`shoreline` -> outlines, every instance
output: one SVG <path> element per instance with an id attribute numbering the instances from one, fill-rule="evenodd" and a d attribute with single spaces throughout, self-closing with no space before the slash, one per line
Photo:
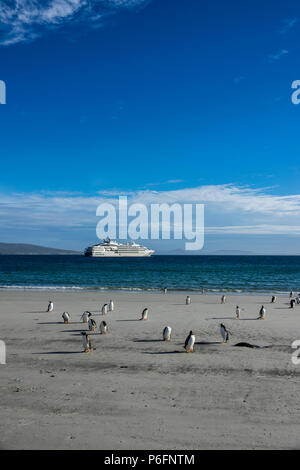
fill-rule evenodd
<path id="1" fill-rule="evenodd" d="M 104 287 L 72 286 L 15 286 L 0 286 L 0 292 L 47 292 L 51 293 L 56 292 L 82 292 L 99 293 L 103 292 L 120 293 L 139 293 L 160 294 L 164 295 L 163 289 L 159 288 L 118 287 Z M 177 295 L 178 294 L 187 294 L 204 296 L 219 295 L 248 296 L 270 296 L 274 295 L 281 297 L 289 296 L 291 290 L 283 291 L 277 291 L 276 289 L 268 291 L 252 290 L 254 291 L 245 291 L 241 289 L 233 290 L 217 290 L 215 289 L 207 290 L 203 294 L 201 290 L 183 289 L 168 289 L 167 294 Z M 298 290 L 293 289 L 293 291 L 297 296 Z"/>

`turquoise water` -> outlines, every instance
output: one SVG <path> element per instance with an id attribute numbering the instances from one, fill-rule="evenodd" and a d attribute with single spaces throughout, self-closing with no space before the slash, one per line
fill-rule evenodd
<path id="1" fill-rule="evenodd" d="M 0 289 L 93 289 L 150 290 L 157 291 L 166 286 L 170 290 L 177 291 L 188 290 L 198 292 L 203 288 L 208 292 L 263 293 L 285 293 L 291 291 L 300 292 L 300 257 L 280 256 L 154 256 L 150 258 L 125 258 L 117 259 L 109 258 L 103 259 L 87 258 L 83 256 L 19 256 L 1 255 L 0 260 Z"/>

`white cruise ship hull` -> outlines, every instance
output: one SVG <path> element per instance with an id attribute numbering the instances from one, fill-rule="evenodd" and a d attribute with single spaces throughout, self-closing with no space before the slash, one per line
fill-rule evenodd
<path id="1" fill-rule="evenodd" d="M 134 243 L 125 245 L 120 243 L 112 242 L 111 240 L 105 241 L 101 244 L 95 245 L 89 247 L 85 250 L 84 255 L 90 257 L 150 257 L 154 252 L 154 250 L 151 250 L 144 246 L 139 245 Z"/>

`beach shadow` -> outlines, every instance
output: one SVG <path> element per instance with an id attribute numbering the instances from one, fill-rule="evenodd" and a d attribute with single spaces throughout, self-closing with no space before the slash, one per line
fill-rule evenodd
<path id="1" fill-rule="evenodd" d="M 195 345 L 214 345 L 218 344 L 219 345 L 223 343 L 218 341 L 207 342 L 203 341 L 204 342 L 195 342 Z"/>
<path id="2" fill-rule="evenodd" d="M 234 320 L 237 318 L 233 317 L 214 317 L 210 318 L 206 318 L 206 320 Z"/>
<path id="3" fill-rule="evenodd" d="M 63 320 L 62 322 L 38 322 L 37 324 L 47 325 L 56 324 L 64 324 Z"/>
<path id="4" fill-rule="evenodd" d="M 83 352 L 81 351 L 54 351 L 56 352 L 50 351 L 52 352 L 39 352 L 33 353 L 31 354 L 38 355 L 47 355 L 64 354 L 80 354 Z"/>
<path id="5" fill-rule="evenodd" d="M 143 354 L 155 355 L 172 354 L 180 354 L 185 353 L 186 355 L 186 352 L 184 351 L 174 350 L 176 351 L 168 351 L 152 352 L 144 352 Z M 193 354 L 192 352 L 191 354 Z"/>
<path id="6" fill-rule="evenodd" d="M 161 339 L 147 339 L 143 340 L 134 340 L 134 342 L 139 343 L 157 342 L 163 342 L 163 340 Z"/>
<path id="7" fill-rule="evenodd" d="M 41 311 L 29 311 L 27 312 L 23 312 L 21 313 L 25 313 L 40 314 L 47 313 L 51 313 L 53 312 Z"/>
<path id="8" fill-rule="evenodd" d="M 126 319 L 122 320 L 124 319 L 121 320 L 119 319 L 115 321 L 120 322 L 132 322 L 141 321 L 138 319 Z"/>

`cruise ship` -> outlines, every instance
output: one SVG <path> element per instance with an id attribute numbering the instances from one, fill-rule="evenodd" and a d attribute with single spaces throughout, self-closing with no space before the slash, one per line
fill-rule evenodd
<path id="1" fill-rule="evenodd" d="M 88 247 L 84 252 L 84 256 L 97 257 L 148 257 L 152 255 L 154 251 L 133 242 L 133 243 L 122 244 L 113 241 L 109 238 L 103 240 L 103 243 L 98 244 Z"/>

